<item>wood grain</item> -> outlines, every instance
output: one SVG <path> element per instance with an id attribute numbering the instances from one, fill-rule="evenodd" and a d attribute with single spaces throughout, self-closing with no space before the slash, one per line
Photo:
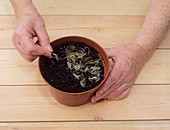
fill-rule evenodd
<path id="1" fill-rule="evenodd" d="M 149 4 L 150 2 L 150 0 L 137 0 L 139 1 L 133 0 L 92 0 L 85 0 L 81 1 L 73 0 L 66 1 L 60 0 L 33 0 L 34 5 L 36 6 L 38 10 L 41 14 L 56 15 L 145 15 Z M 0 14 L 6 14 L 6 15 L 10 14 L 14 14 L 13 9 L 9 1 L 7 0 L 0 0 Z"/>
<path id="2" fill-rule="evenodd" d="M 52 99 L 50 92 L 46 86 L 0 86 L 0 122 L 27 121 L 87 121 L 110 120 L 153 120 L 170 119 L 170 112 L 169 114 L 170 106 L 170 90 L 169 92 L 170 86 L 168 85 L 135 85 L 132 90 L 130 94 L 126 99 L 119 101 L 105 101 L 98 103 L 94 104 L 90 103 L 90 102 L 82 106 L 76 107 L 70 107 L 59 104 L 53 97 Z"/>
<path id="3" fill-rule="evenodd" d="M 0 53 L 0 85 L 28 85 L 26 84 L 35 85 L 44 84 L 40 75 L 38 71 L 37 62 L 38 61 L 32 62 L 34 63 L 29 63 L 22 58 L 16 50 L 1 50 Z M 157 50 L 152 57 L 145 66 L 139 76 L 136 82 L 134 83 L 139 84 L 170 84 L 170 75 L 169 77 L 170 71 L 170 58 L 167 56 L 170 55 L 170 51 L 168 50 Z"/>
<path id="4" fill-rule="evenodd" d="M 45 122 L 39 123 L 35 122 L 29 123 L 0 123 L 0 129 L 3 130 L 12 130 L 16 129 L 29 130 L 66 130 L 88 130 L 86 129 L 95 130 L 114 130 L 112 129 L 121 130 L 145 130 L 143 129 L 152 130 L 166 130 L 170 129 L 170 121 L 100 121 L 96 122 Z"/>
<path id="5" fill-rule="evenodd" d="M 68 35 L 79 35 L 91 38 L 92 39 L 99 43 L 102 47 L 107 48 L 112 48 L 112 47 L 120 45 L 129 43 L 133 41 L 140 29 L 142 25 L 144 20 L 144 16 L 43 16 L 46 24 L 51 41 L 57 38 Z M 0 16 L 0 48 L 14 48 L 14 46 L 11 39 L 13 31 L 15 27 L 16 21 L 14 16 Z M 158 48 L 170 48 L 170 29 L 165 36 L 161 44 Z"/>
<path id="6" fill-rule="evenodd" d="M 29 63 L 22 58 L 15 49 L 11 39 L 13 31 L 16 25 L 16 21 L 13 10 L 9 0 L 0 0 L 0 130 L 57 130 L 81 130 L 89 129 L 92 130 L 114 130 L 141 130 L 145 129 L 150 130 L 170 130 L 170 76 L 170 56 L 170 28 L 167 32 L 161 44 L 157 49 L 152 57 L 145 66 L 136 81 L 130 94 L 126 99 L 119 101 L 104 101 L 96 104 L 88 103 L 82 106 L 76 107 L 68 107 L 60 104 L 52 97 L 48 88 L 42 80 L 38 71 L 37 62 Z M 132 42 L 142 26 L 150 1 L 151 0 L 79 0 L 71 0 L 67 1 L 59 0 L 33 0 L 33 2 L 39 11 L 43 16 L 51 41 L 59 37 L 69 35 L 78 35 L 88 37 L 96 41 L 104 48 L 108 48 Z"/>

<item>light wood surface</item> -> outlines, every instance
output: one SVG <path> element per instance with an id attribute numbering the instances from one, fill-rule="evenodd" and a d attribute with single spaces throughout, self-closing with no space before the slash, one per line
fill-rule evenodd
<path id="1" fill-rule="evenodd" d="M 50 15 L 145 15 L 147 11 L 148 6 L 150 2 L 150 0 L 105 0 L 66 0 L 68 1 L 62 0 L 42 0 L 33 0 L 33 2 L 38 9 L 41 14 Z M 12 7 L 10 4 L 9 0 L 0 0 L 1 7 L 0 10 L 0 14 L 14 14 Z"/>
<path id="2" fill-rule="evenodd" d="M 50 92 L 46 86 L 40 86 L 0 86 L 0 110 L 1 114 L 0 118 L 0 122 L 4 122 L 6 121 L 11 122 L 18 121 L 16 122 L 23 121 L 102 121 L 107 120 L 105 121 L 111 120 L 109 121 L 118 120 L 159 120 L 170 119 L 170 112 L 169 114 L 170 106 L 170 96 L 169 85 L 134 85 L 133 89 L 130 94 L 126 99 L 119 101 L 105 101 L 98 103 L 94 104 L 90 103 L 90 102 L 82 106 L 76 107 L 68 107 L 63 105 L 59 103 L 51 96 Z"/>
<path id="3" fill-rule="evenodd" d="M 55 40 L 56 38 L 61 37 L 67 35 L 79 35 L 88 37 L 94 40 L 99 43 L 102 47 L 107 48 L 112 48 L 112 47 L 124 44 L 130 43 L 135 37 L 139 31 L 142 25 L 144 20 L 144 16 L 43 16 L 46 24 L 51 41 Z M 0 41 L 4 43 L 0 44 L 0 48 L 14 48 L 14 47 L 11 40 L 10 39 L 12 36 L 13 30 L 15 27 L 16 21 L 14 16 L 0 16 Z M 163 40 L 162 43 L 158 48 L 170 48 L 170 31 L 168 31 Z"/>
<path id="4" fill-rule="evenodd" d="M 32 123 L 4 123 L 0 124 L 0 129 L 3 130 L 8 130 L 6 129 L 12 130 L 17 129 L 31 130 L 35 129 L 34 130 L 72 130 L 88 130 L 86 129 L 95 130 L 161 130 L 166 130 L 170 129 L 170 122 L 168 121 L 130 121 L 104 121 L 106 122 L 101 121 L 99 122 L 56 122 Z"/>
<path id="5" fill-rule="evenodd" d="M 33 63 L 29 63 L 22 58 L 16 50 L 10 49 L 12 50 L 8 50 L 4 49 L 6 50 L 0 50 L 0 85 L 34 85 L 45 84 L 40 75 L 38 68 L 38 60 L 34 61 Z M 156 50 L 152 57 L 151 58 L 147 63 L 143 69 L 135 83 L 136 84 L 170 84 L 170 75 L 169 77 L 170 71 L 170 58 L 169 60 L 170 51 L 168 50 Z M 112 66 L 112 61 L 111 64 Z"/>
<path id="6" fill-rule="evenodd" d="M 104 101 L 96 104 L 88 103 L 82 106 L 76 107 L 68 107 L 60 104 L 52 97 L 48 88 L 40 77 L 38 70 L 37 61 L 29 63 L 22 58 L 14 47 L 11 39 L 13 31 L 16 25 L 16 21 L 12 7 L 9 0 L 0 0 L 0 130 L 59 130 L 83 130 L 87 129 L 92 130 L 147 130 L 170 130 L 170 57 L 170 29 L 169 29 L 162 42 L 151 58 L 144 67 L 134 85 L 130 94 L 126 99 L 119 101 Z M 78 0 L 71 0 L 67 1 L 59 0 L 33 0 L 33 2 L 43 16 L 51 41 L 57 38 L 68 35 L 79 35 L 88 37 L 99 43 L 102 47 L 107 48 L 129 43 L 135 38 L 143 23 L 150 0 Z"/>

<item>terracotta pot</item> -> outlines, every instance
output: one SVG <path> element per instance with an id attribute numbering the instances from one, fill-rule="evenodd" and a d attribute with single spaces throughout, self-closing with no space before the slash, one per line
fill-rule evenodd
<path id="1" fill-rule="evenodd" d="M 72 106 L 78 106 L 87 103 L 90 99 L 94 93 L 103 83 L 106 79 L 108 75 L 110 66 L 108 58 L 104 50 L 100 45 L 93 41 L 87 38 L 79 36 L 67 36 L 58 39 L 52 42 L 51 41 L 51 45 L 54 49 L 55 46 L 63 43 L 69 41 L 73 41 L 82 42 L 86 43 L 86 44 L 91 46 L 98 51 L 102 58 L 103 58 L 104 68 L 104 78 L 100 84 L 94 88 L 84 92 L 76 93 L 71 93 L 62 91 L 57 89 L 52 86 L 46 81 L 42 75 L 40 68 L 42 63 L 42 58 L 40 55 L 39 62 L 39 68 L 41 75 L 48 86 L 51 92 L 53 97 L 59 102 L 65 105 Z"/>

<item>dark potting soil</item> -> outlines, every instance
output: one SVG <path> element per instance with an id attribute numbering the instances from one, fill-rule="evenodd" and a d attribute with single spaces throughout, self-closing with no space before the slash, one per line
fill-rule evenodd
<path id="1" fill-rule="evenodd" d="M 65 92 L 75 93 L 82 92 L 89 90 L 95 87 L 100 84 L 104 77 L 103 78 L 104 73 L 104 69 L 103 65 L 102 60 L 100 60 L 100 71 L 101 71 L 100 75 L 100 79 L 96 82 L 92 82 L 88 80 L 89 73 L 84 74 L 84 75 L 86 79 L 86 84 L 83 88 L 81 84 L 80 85 L 80 80 L 79 80 L 73 75 L 71 70 L 70 69 L 67 64 L 67 61 L 65 49 L 68 47 L 66 46 L 75 46 L 76 50 L 77 50 L 88 47 L 90 50 L 89 56 L 93 59 L 98 59 L 102 59 L 98 56 L 99 54 L 94 48 L 82 42 L 81 42 L 69 41 L 71 42 L 66 42 L 62 44 L 58 45 L 54 48 L 53 47 L 53 52 L 58 55 L 59 59 L 62 59 L 58 61 L 54 58 L 50 58 L 52 59 L 42 56 L 41 55 L 40 62 L 40 70 L 43 76 L 48 83 L 55 88 Z"/>

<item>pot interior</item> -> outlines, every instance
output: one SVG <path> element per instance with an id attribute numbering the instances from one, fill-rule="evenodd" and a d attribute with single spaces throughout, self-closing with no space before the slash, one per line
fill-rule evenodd
<path id="1" fill-rule="evenodd" d="M 67 36 L 69 37 L 64 37 L 56 40 L 52 42 L 51 43 L 52 48 L 56 48 L 54 47 L 56 46 L 69 41 L 82 42 L 83 42 L 92 47 L 99 52 L 99 55 L 102 60 L 104 67 L 104 78 L 99 85 L 93 88 L 92 89 L 96 88 L 96 87 L 101 86 L 101 84 L 105 81 L 107 76 L 109 72 L 109 69 L 110 67 L 108 58 L 105 52 L 102 47 L 95 42 L 87 38 L 82 37 L 78 36 Z M 39 62 L 39 68 L 42 76 L 41 67 L 42 62 L 42 58 L 40 55 Z M 46 82 L 47 84 L 51 86 L 44 78 L 43 76 L 43 78 Z M 90 91 L 89 89 L 88 91 Z"/>

